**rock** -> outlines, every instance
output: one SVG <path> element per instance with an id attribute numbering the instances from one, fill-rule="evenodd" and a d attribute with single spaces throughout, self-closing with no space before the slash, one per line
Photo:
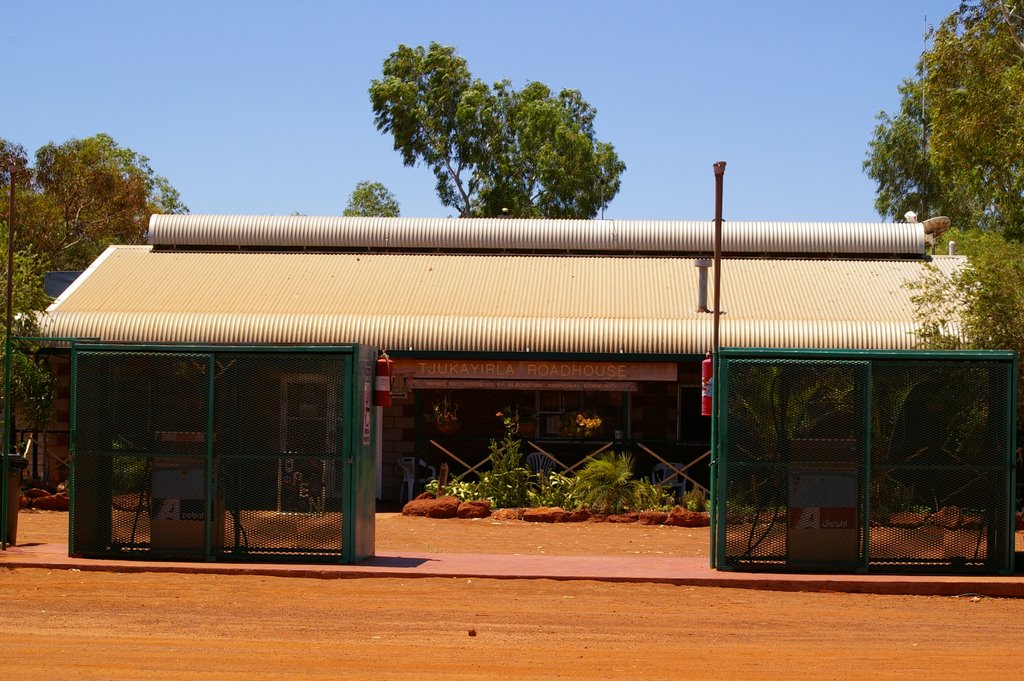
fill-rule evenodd
<path id="1" fill-rule="evenodd" d="M 457 517 L 462 518 L 485 518 L 491 515 L 490 509 L 491 503 L 489 500 L 474 500 L 462 502 L 457 509 Z"/>
<path id="2" fill-rule="evenodd" d="M 23 509 L 31 507 L 32 499 L 22 494 L 19 499 L 19 507 Z"/>
<path id="3" fill-rule="evenodd" d="M 38 497 L 32 501 L 32 508 L 43 510 L 64 511 L 69 511 L 69 500 L 66 493 L 60 493 L 44 497 Z"/>
<path id="4" fill-rule="evenodd" d="M 664 524 L 668 517 L 668 512 L 652 511 L 644 511 L 639 514 L 639 523 L 642 525 L 659 525 Z"/>
<path id="5" fill-rule="evenodd" d="M 607 522 L 623 524 L 633 523 L 637 522 L 639 518 L 639 514 L 635 512 L 628 512 L 630 513 L 612 514 L 607 517 Z"/>
<path id="6" fill-rule="evenodd" d="M 544 522 L 548 523 L 565 522 L 569 515 L 565 510 L 557 507 L 541 507 L 537 508 L 528 508 L 523 510 L 522 516 L 522 520 L 529 522 Z"/>
<path id="7" fill-rule="evenodd" d="M 435 495 L 431 494 L 427 492 L 422 492 L 413 500 L 421 500 L 436 499 Z"/>
<path id="8" fill-rule="evenodd" d="M 710 525 L 710 514 L 705 512 L 700 512 L 690 511 L 682 507 L 673 507 L 669 513 L 664 524 L 672 526 L 687 527 L 706 527 Z"/>
<path id="9" fill-rule="evenodd" d="M 495 520 L 518 520 L 522 519 L 523 510 L 516 508 L 504 508 L 502 509 L 497 509 L 492 512 L 490 517 Z"/>
<path id="10" fill-rule="evenodd" d="M 592 516 L 591 512 L 587 509 L 577 509 L 570 512 L 566 522 L 584 522 L 590 520 Z"/>
<path id="11" fill-rule="evenodd" d="M 413 516 L 426 516 L 426 511 L 430 503 L 430 500 L 415 499 L 406 503 L 402 510 L 402 515 Z"/>
<path id="12" fill-rule="evenodd" d="M 411 501 L 406 504 L 402 511 L 402 515 L 419 516 L 424 516 L 434 518 L 453 518 L 457 516 L 460 501 L 454 497 L 445 497 L 435 498 L 428 495 L 427 498 L 418 498 Z"/>
<path id="13" fill-rule="evenodd" d="M 32 499 L 42 497 L 50 496 L 53 494 L 51 492 L 44 489 L 38 488 L 32 488 L 24 491 L 24 496 Z"/>
<path id="14" fill-rule="evenodd" d="M 426 515 L 431 518 L 452 518 L 457 517 L 460 501 L 454 497 L 441 497 L 425 503 L 430 503 Z"/>

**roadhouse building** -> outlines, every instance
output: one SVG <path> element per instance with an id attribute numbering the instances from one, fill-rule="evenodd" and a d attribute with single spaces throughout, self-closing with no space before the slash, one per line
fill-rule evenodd
<path id="1" fill-rule="evenodd" d="M 147 246 L 111 246 L 50 306 L 42 321 L 43 336 L 58 339 L 94 339 L 106 343 L 366 345 L 386 351 L 393 361 L 392 404 L 381 412 L 377 466 L 377 497 L 388 501 L 408 498 L 445 463 L 453 475 L 473 474 L 486 464 L 489 440 L 502 437 L 510 419 L 531 465 L 538 469 L 575 470 L 589 455 L 608 450 L 634 452 L 640 476 L 668 468 L 681 472 L 687 486 L 708 486 L 709 419 L 701 415 L 700 365 L 712 343 L 712 303 L 707 284 L 713 244 L 712 221 L 623 221 L 154 215 Z M 908 349 L 916 347 L 914 307 L 907 284 L 921 278 L 930 264 L 947 274 L 964 263 L 960 256 L 930 256 L 922 223 L 842 223 L 725 222 L 723 233 L 720 330 L 722 347 L 773 348 Z M 48 443 L 48 462 L 67 462 L 68 370 L 56 343 L 53 360 L 61 379 L 55 427 Z"/>

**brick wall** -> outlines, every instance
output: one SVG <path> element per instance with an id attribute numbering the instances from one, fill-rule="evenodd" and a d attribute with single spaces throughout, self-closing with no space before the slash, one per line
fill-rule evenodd
<path id="1" fill-rule="evenodd" d="M 411 394 L 405 398 L 394 398 L 391 407 L 383 408 L 382 439 L 382 499 L 386 501 L 398 501 L 403 477 L 402 471 L 397 464 L 397 459 L 402 456 L 415 456 L 415 442 L 414 438 L 416 418 L 414 398 Z"/>

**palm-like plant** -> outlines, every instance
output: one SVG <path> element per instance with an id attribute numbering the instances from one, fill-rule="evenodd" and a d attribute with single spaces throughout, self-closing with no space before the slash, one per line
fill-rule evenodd
<path id="1" fill-rule="evenodd" d="M 628 453 L 618 454 L 614 452 L 607 452 L 591 459 L 577 476 L 582 489 L 582 495 L 585 505 L 600 513 L 619 513 L 631 507 L 634 498 L 633 477 L 634 458 Z"/>

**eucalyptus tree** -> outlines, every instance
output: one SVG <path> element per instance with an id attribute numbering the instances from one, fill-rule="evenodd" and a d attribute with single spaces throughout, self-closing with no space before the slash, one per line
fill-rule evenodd
<path id="1" fill-rule="evenodd" d="M 48 270 L 83 270 L 111 243 L 142 243 L 150 215 L 156 212 L 183 212 L 187 210 L 169 181 L 153 172 L 146 157 L 121 146 L 104 133 L 83 139 L 71 139 L 61 144 L 49 143 L 37 150 L 33 164 L 23 146 L 0 138 L 0 251 L 6 252 L 9 229 L 14 234 L 12 338 L 36 336 L 36 318 L 49 302 L 43 287 L 43 274 Z M 17 414 L 27 420 L 30 427 L 41 428 L 47 424 L 51 411 L 53 377 L 33 349 L 20 340 L 11 355 L 12 373 L 11 396 Z M 14 229 L 9 224 L 11 185 L 14 195 Z M 6 260 L 1 269 L 6 282 Z"/>
<path id="2" fill-rule="evenodd" d="M 369 92 L 377 129 L 393 136 L 394 146 L 407 166 L 428 165 L 435 177 L 437 194 L 442 204 L 457 210 L 462 217 L 496 216 L 582 218 L 593 218 L 618 194 L 625 166 L 610 143 L 597 140 L 594 127 L 597 110 L 584 100 L 579 90 L 564 89 L 556 93 L 540 82 L 530 82 L 518 91 L 506 79 L 489 86 L 472 76 L 465 61 L 452 47 L 434 43 L 429 48 L 400 45 L 383 63 L 382 78 L 373 80 Z"/>
<path id="3" fill-rule="evenodd" d="M 967 0 L 947 16 L 932 33 L 932 46 L 922 54 L 916 77 L 900 85 L 901 103 L 898 115 L 881 114 L 863 168 L 877 182 L 876 207 L 880 214 L 899 219 L 907 210 L 924 211 L 926 215 L 948 214 L 960 228 L 977 227 L 1001 232 L 1012 239 L 1024 239 L 1024 136 L 1024 25 L 1022 0 Z"/>
<path id="4" fill-rule="evenodd" d="M 400 213 L 400 207 L 396 197 L 386 186 L 379 182 L 363 181 L 357 184 L 350 196 L 343 214 L 345 216 L 378 217 L 398 217 Z"/>
<path id="5" fill-rule="evenodd" d="M 188 212 L 179 195 L 167 179 L 153 172 L 147 157 L 119 144 L 108 135 L 102 133 L 83 139 L 71 139 L 59 144 L 50 142 L 37 150 L 34 164 L 30 165 L 24 147 L 0 139 L 0 152 L 20 169 L 16 174 L 16 205 L 18 209 L 18 245 L 31 248 L 39 257 L 40 264 L 51 270 L 82 270 L 109 245 L 143 243 L 151 214 Z M 8 178 L 4 175 L 4 196 L 0 198 L 0 207 L 6 213 Z"/>

